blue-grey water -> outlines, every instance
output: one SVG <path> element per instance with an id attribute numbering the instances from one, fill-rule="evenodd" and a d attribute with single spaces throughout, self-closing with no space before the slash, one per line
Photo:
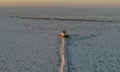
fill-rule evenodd
<path id="1" fill-rule="evenodd" d="M 1 6 L 0 11 L 0 72 L 58 72 L 60 64 L 60 57 L 58 51 L 60 47 L 60 40 L 58 36 L 61 31 L 65 29 L 66 29 L 68 34 L 70 38 L 65 39 L 65 49 L 66 59 L 68 63 L 68 71 L 71 72 L 120 72 L 120 8 L 67 8 L 38 8 L 40 7 L 32 8 L 2 8 Z M 75 18 L 95 20 L 111 21 L 113 22 L 103 22 L 71 21 L 47 20 L 42 20 L 14 18 L 8 17 L 10 16 L 29 16 L 56 17 L 71 18 Z"/>

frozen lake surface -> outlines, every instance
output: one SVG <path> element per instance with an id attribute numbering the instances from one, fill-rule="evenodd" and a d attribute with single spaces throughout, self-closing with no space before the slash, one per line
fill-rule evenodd
<path id="1" fill-rule="evenodd" d="M 0 72 L 58 72 L 60 65 L 60 58 L 59 54 L 60 42 L 58 35 L 62 30 L 66 29 L 69 32 L 67 32 L 70 36 L 70 38 L 65 39 L 65 57 L 67 61 L 66 61 L 68 65 L 68 72 L 120 72 L 120 9 L 114 8 L 107 8 L 109 9 L 101 8 L 90 8 L 92 9 L 86 8 L 34 8 L 0 8 Z M 98 22 L 76 21 L 68 21 L 48 20 L 30 19 L 12 18 L 8 16 L 17 16 L 41 16 L 56 17 L 79 18 L 86 19 L 107 20 L 114 21 L 110 23 L 104 22 Z"/>

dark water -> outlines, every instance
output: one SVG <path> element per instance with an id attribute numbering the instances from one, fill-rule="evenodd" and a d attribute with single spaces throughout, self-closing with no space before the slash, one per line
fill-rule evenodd
<path id="1" fill-rule="evenodd" d="M 60 44 L 60 41 L 58 35 L 62 30 L 66 29 L 68 34 L 70 35 L 70 38 L 65 39 L 65 50 L 66 58 L 68 61 L 68 71 L 71 72 L 119 72 L 120 70 L 120 8 L 0 8 L 0 72 L 58 72 L 60 63 L 60 60 L 58 52 Z M 77 21 L 68 21 L 46 20 L 39 20 L 14 18 L 10 18 L 11 15 L 16 16 L 41 16 L 54 17 L 75 18 L 90 19 L 103 20 L 107 20 L 114 21 L 110 23 L 104 22 L 99 22 Z"/>

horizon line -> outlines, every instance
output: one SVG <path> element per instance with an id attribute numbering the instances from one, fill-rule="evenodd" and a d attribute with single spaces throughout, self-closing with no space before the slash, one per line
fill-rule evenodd
<path id="1" fill-rule="evenodd" d="M 87 8 L 105 8 L 103 7 L 108 8 L 113 8 L 120 7 L 119 5 L 96 5 L 98 6 L 94 5 L 0 5 L 0 7 L 74 7 Z"/>
<path id="2" fill-rule="evenodd" d="M 52 4 L 46 4 L 42 3 L 44 4 L 34 3 L 11 3 L 5 4 L 7 3 L 3 3 L 1 4 L 0 2 L 0 7 L 120 7 L 120 4 L 116 3 L 118 4 L 110 4 L 112 3 L 108 4 L 104 4 L 106 3 L 100 4 L 93 4 L 95 3 L 91 4 L 78 4 L 80 3 L 74 4 L 63 4 L 65 3 L 61 4 L 63 3 L 56 4 L 52 3 L 54 4 L 50 3 Z"/>

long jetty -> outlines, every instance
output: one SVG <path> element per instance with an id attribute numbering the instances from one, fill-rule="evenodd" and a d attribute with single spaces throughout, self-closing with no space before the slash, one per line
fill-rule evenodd
<path id="1" fill-rule="evenodd" d="M 8 17 L 16 18 L 29 19 L 33 19 L 46 20 L 53 20 L 66 21 L 80 21 L 93 22 L 106 22 L 110 23 L 114 21 L 103 20 L 91 19 L 84 19 L 74 18 L 70 18 L 56 17 L 46 17 L 32 16 L 10 16 Z"/>

